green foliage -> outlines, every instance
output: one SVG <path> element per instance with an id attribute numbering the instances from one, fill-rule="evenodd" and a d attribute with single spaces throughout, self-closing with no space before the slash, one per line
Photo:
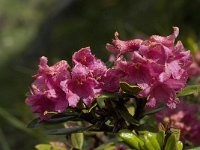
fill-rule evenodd
<path id="1" fill-rule="evenodd" d="M 172 133 L 174 132 L 169 133 L 162 131 L 162 130 L 156 133 L 154 133 L 147 131 L 140 131 L 139 134 L 137 134 L 129 130 L 123 130 L 119 131 L 118 135 L 120 139 L 121 140 L 132 148 L 138 150 L 177 150 L 182 150 L 183 146 L 182 142 L 177 139 L 177 137 L 175 133 Z"/>
<path id="2" fill-rule="evenodd" d="M 75 134 L 71 134 L 71 138 L 72 144 L 74 148 L 82 150 L 84 141 L 84 134 L 82 133 L 73 133 Z"/>
<path id="3" fill-rule="evenodd" d="M 114 143 L 105 143 L 107 144 L 102 144 L 102 145 L 94 149 L 97 150 L 116 150 L 116 145 L 115 147 Z"/>
<path id="4" fill-rule="evenodd" d="M 142 89 L 140 86 L 132 85 L 129 84 L 125 82 L 120 82 L 120 87 L 122 90 L 124 92 L 128 94 L 136 96 Z"/>
<path id="5" fill-rule="evenodd" d="M 58 147 L 59 146 L 54 146 L 50 144 L 39 144 L 34 147 L 38 150 L 66 150 L 66 148 Z"/>
<path id="6" fill-rule="evenodd" d="M 183 96 L 191 95 L 196 93 L 200 92 L 200 85 L 189 85 L 187 86 L 183 89 L 182 89 L 180 93 L 177 94 L 178 97 Z"/>
<path id="7" fill-rule="evenodd" d="M 87 129 L 86 127 L 79 127 L 75 128 L 71 127 L 72 128 L 66 128 L 56 129 L 52 129 L 45 131 L 48 133 L 46 134 L 53 135 L 67 135 L 72 133 L 81 132 Z"/>

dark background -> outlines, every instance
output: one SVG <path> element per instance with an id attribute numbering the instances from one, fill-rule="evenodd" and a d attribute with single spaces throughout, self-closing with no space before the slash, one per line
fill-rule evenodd
<path id="1" fill-rule="evenodd" d="M 147 37 L 152 34 L 168 35 L 172 33 L 172 27 L 177 25 L 180 29 L 180 38 L 183 42 L 186 48 L 191 49 L 193 54 L 195 49 L 197 50 L 200 37 L 200 0 L 108 0 L 18 0 L 0 0 L 0 149 L 5 150 L 29 150 L 34 149 L 34 144 L 43 143 L 56 137 L 50 137 L 38 129 L 32 130 L 27 129 L 26 126 L 34 117 L 29 108 L 25 105 L 24 101 L 32 80 L 31 76 L 36 74 L 39 57 L 43 55 L 49 57 L 49 63 L 52 64 L 59 60 L 64 59 L 71 63 L 71 55 L 80 48 L 90 46 L 94 54 L 105 61 L 108 59 L 108 53 L 105 48 L 105 44 L 112 41 L 114 32 L 118 30 L 121 39 L 130 39 L 136 37 Z"/>

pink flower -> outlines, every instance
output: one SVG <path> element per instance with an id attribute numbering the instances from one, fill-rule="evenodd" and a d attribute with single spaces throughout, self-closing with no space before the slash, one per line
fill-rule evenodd
<path id="1" fill-rule="evenodd" d="M 65 93 L 61 90 L 60 83 L 70 77 L 68 69 L 69 67 L 68 63 L 65 61 L 61 61 L 52 66 L 49 67 L 47 64 L 47 58 L 45 57 L 41 57 L 40 59 L 40 63 L 39 67 L 38 74 L 34 76 L 35 80 L 32 85 L 30 95 L 31 96 L 27 97 L 26 102 L 28 105 L 32 107 L 33 112 L 38 114 L 41 118 L 42 119 L 47 119 L 51 116 L 43 114 L 45 111 L 54 112 L 64 112 L 68 105 L 68 102 L 65 97 L 66 97 Z"/>
<path id="2" fill-rule="evenodd" d="M 189 69 L 189 71 L 188 71 L 190 76 L 196 77 L 200 76 L 200 66 L 195 62 L 193 63 L 192 64 Z"/>
<path id="3" fill-rule="evenodd" d="M 88 106 L 90 106 L 94 100 L 95 96 L 96 96 L 99 94 L 100 90 L 98 87 L 99 84 L 98 81 L 91 76 L 90 71 L 89 69 L 81 64 L 79 64 L 77 63 L 72 70 L 71 75 L 72 76 L 71 79 L 64 81 L 62 81 L 61 85 L 66 94 L 66 99 L 68 100 L 69 104 L 69 106 L 74 107 L 76 107 L 77 103 L 82 99 L 84 103 Z"/>
<path id="4" fill-rule="evenodd" d="M 113 68 L 125 74 L 120 80 L 126 81 L 130 84 L 141 86 L 144 90 L 137 96 L 145 98 L 149 97 L 147 105 L 153 107 L 160 103 L 164 103 L 171 108 L 175 108 L 179 100 L 176 97 L 176 93 L 180 91 L 184 87 L 189 76 L 189 67 L 192 63 L 192 59 L 189 51 L 185 51 L 184 47 L 180 41 L 175 45 L 174 43 L 179 31 L 177 27 L 174 27 L 174 33 L 168 36 L 164 37 L 155 35 L 151 36 L 148 40 L 137 42 L 132 42 L 136 40 L 124 41 L 120 41 L 116 35 L 113 48 L 112 50 L 110 45 L 109 50 L 115 51 L 117 48 L 120 50 L 118 54 L 122 55 L 115 61 L 115 64 Z M 135 43 L 132 45 L 129 43 Z"/>
<path id="5" fill-rule="evenodd" d="M 101 83 L 101 87 L 103 91 L 110 92 L 118 92 L 119 90 L 119 85 L 120 79 L 121 81 L 124 75 L 125 75 L 124 72 L 123 72 L 119 70 L 113 69 L 109 69 L 102 78 Z"/>
<path id="6" fill-rule="evenodd" d="M 197 115 L 198 111 L 198 107 L 196 105 L 188 104 L 182 101 L 177 108 L 178 109 L 167 109 L 160 112 L 156 114 L 156 119 L 160 122 L 169 124 L 169 126 L 173 128 L 177 128 L 181 130 L 181 137 L 183 141 L 188 140 L 195 144 L 200 144 L 199 133 L 200 135 L 200 120 L 198 120 L 198 116 Z"/>
<path id="7" fill-rule="evenodd" d="M 81 64 L 87 67 L 91 73 L 93 77 L 97 79 L 98 80 L 100 79 L 102 75 L 106 72 L 107 68 L 105 64 L 99 59 L 98 59 L 93 55 L 92 54 L 90 48 L 91 47 L 85 47 L 87 48 L 83 48 L 77 52 L 75 52 L 72 58 L 73 62 L 75 65 L 80 63 Z"/>
<path id="8" fill-rule="evenodd" d="M 113 45 L 109 44 L 106 45 L 106 48 L 110 51 L 118 55 L 125 54 L 123 53 L 130 52 L 135 50 L 139 50 L 137 49 L 139 48 L 141 43 L 142 43 L 142 40 L 140 39 L 135 39 L 127 41 L 125 41 L 119 40 L 118 36 L 119 36 L 118 32 L 115 32 L 115 40 L 112 41 Z"/>

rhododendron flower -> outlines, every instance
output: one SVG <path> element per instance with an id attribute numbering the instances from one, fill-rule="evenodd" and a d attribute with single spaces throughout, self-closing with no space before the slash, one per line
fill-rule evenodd
<path id="1" fill-rule="evenodd" d="M 100 79 L 102 75 L 106 72 L 107 68 L 105 64 L 99 59 L 98 59 L 93 55 L 92 54 L 90 48 L 91 47 L 85 47 L 87 48 L 83 48 L 77 52 L 75 52 L 72 58 L 74 64 L 78 64 L 79 63 L 87 67 L 88 67 L 89 70 L 92 76 L 98 80 Z"/>
<path id="2" fill-rule="evenodd" d="M 135 39 L 127 41 L 118 40 L 120 39 L 118 37 L 119 35 L 116 31 L 115 36 L 115 40 L 112 41 L 113 45 L 109 44 L 106 45 L 106 48 L 110 51 L 116 54 L 120 55 L 124 53 L 129 52 L 136 50 L 138 50 L 139 47 L 142 42 L 142 40 L 140 39 Z"/>
<path id="3" fill-rule="evenodd" d="M 67 79 L 66 81 L 62 81 L 61 85 L 66 94 L 66 97 L 69 103 L 69 106 L 74 107 L 76 107 L 77 103 L 82 99 L 84 103 L 88 106 L 90 106 L 94 99 L 94 97 L 98 95 L 100 91 L 100 90 L 98 87 L 99 84 L 98 81 L 91 76 L 90 71 L 89 69 L 81 64 L 79 64 L 77 63 L 72 70 L 71 75 L 71 79 Z"/>
<path id="4" fill-rule="evenodd" d="M 136 40 L 141 42 L 135 42 L 135 40 L 125 41 L 120 41 L 118 38 L 118 34 L 114 36 L 117 39 L 113 41 L 113 45 L 107 45 L 107 49 L 110 51 L 119 51 L 117 55 L 121 54 L 125 54 L 124 56 L 120 56 L 120 59 L 117 59 L 113 68 L 122 72 L 126 75 L 120 79 L 127 82 L 130 84 L 141 86 L 144 90 L 137 96 L 144 98 L 149 96 L 148 106 L 154 107 L 158 103 L 165 103 L 171 108 L 175 108 L 179 100 L 176 97 L 176 93 L 180 91 L 184 87 L 189 76 L 188 70 L 192 62 L 192 59 L 189 51 L 185 51 L 184 47 L 179 40 L 176 45 L 174 43 L 179 31 L 177 27 L 174 27 L 174 33 L 170 35 L 165 37 L 154 35 L 147 40 Z M 129 57 L 126 56 L 129 55 Z"/>
<path id="5" fill-rule="evenodd" d="M 101 83 L 101 87 L 103 91 L 110 92 L 118 92 L 119 88 L 119 83 L 121 79 L 122 81 L 123 76 L 125 75 L 122 71 L 114 69 L 109 69 L 102 78 Z"/>
<path id="6" fill-rule="evenodd" d="M 188 140 L 195 144 L 200 144 L 200 140 L 199 136 L 200 132 L 200 120 L 198 120 L 198 115 L 197 117 L 198 110 L 198 106 L 190 104 L 188 104 L 182 101 L 177 108 L 178 109 L 167 109 L 160 112 L 156 114 L 156 118 L 159 122 L 163 123 L 167 123 L 170 127 L 175 128 L 177 128 L 181 130 L 181 137 L 183 141 L 186 140 Z"/>
<path id="7" fill-rule="evenodd" d="M 69 65 L 66 61 L 61 61 L 52 66 L 49 67 L 47 64 L 47 58 L 45 57 L 41 57 L 40 59 L 40 63 L 39 67 L 38 74 L 34 76 L 35 80 L 32 85 L 30 94 L 31 94 L 26 100 L 27 104 L 32 107 L 32 111 L 40 115 L 41 119 L 48 119 L 50 115 L 45 115 L 44 112 L 46 111 L 61 112 L 65 111 L 68 105 L 68 102 L 65 97 L 66 97 L 65 92 L 61 89 L 60 84 L 63 81 L 69 78 L 69 73 L 68 69 Z"/>

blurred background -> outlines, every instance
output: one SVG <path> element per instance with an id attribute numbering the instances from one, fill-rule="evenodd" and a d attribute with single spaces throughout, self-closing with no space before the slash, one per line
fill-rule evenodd
<path id="1" fill-rule="evenodd" d="M 200 40 L 200 15 L 199 11 L 200 5 L 200 0 L 143 0 L 103 0 L 99 1 L 85 0 L 0 0 L 0 150 L 29 150 L 34 149 L 34 145 L 40 143 L 44 143 L 56 137 L 49 137 L 39 129 L 35 130 L 30 130 L 25 127 L 34 117 L 30 110 L 24 102 L 32 80 L 31 76 L 36 73 L 40 56 L 44 55 L 49 58 L 49 63 L 52 64 L 59 60 L 64 59 L 71 63 L 71 55 L 76 51 L 83 47 L 90 46 L 94 54 L 105 61 L 107 60 L 109 55 L 105 49 L 105 44 L 112 41 L 114 32 L 118 30 L 121 39 L 130 39 L 136 37 L 146 37 L 152 34 L 168 35 L 172 33 L 172 26 L 178 26 L 180 29 L 180 38 L 183 42 L 186 48 L 192 50 L 193 55 L 198 48 L 198 44 Z"/>

